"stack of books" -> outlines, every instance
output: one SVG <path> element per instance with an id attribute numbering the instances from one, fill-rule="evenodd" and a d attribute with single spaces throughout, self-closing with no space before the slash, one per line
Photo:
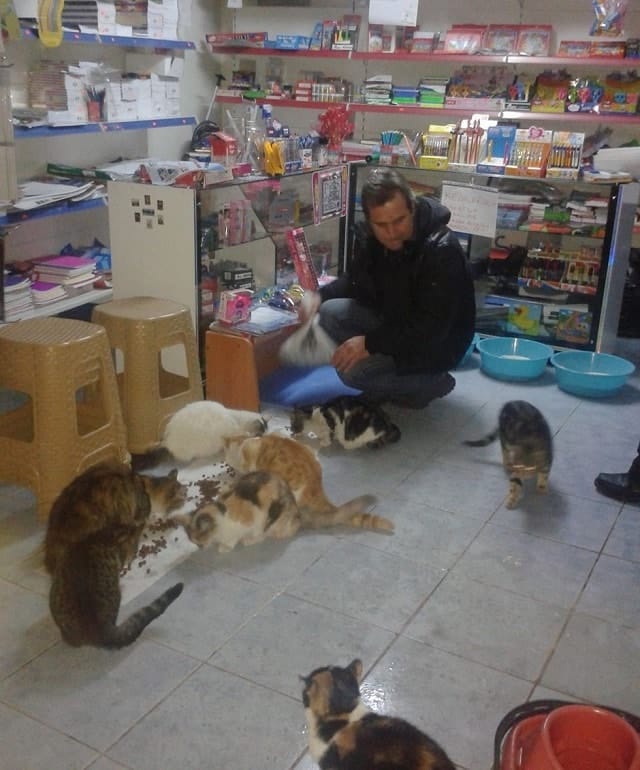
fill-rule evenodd
<path id="1" fill-rule="evenodd" d="M 95 278 L 95 260 L 87 257 L 69 256 L 61 256 L 57 257 L 46 257 L 35 260 L 34 271 L 38 281 L 47 283 L 58 284 L 69 290 L 87 290 L 92 288 Z"/>
<path id="2" fill-rule="evenodd" d="M 31 283 L 31 295 L 35 306 L 38 307 L 58 301 L 67 297 L 67 293 L 61 284 L 54 283 L 36 280 Z"/>
<path id="3" fill-rule="evenodd" d="M 364 81 L 363 90 L 363 99 L 366 104 L 389 104 L 391 100 L 392 82 L 392 75 L 381 75 L 373 76 Z"/>
<path id="4" fill-rule="evenodd" d="M 30 288 L 30 281 L 27 276 L 21 275 L 7 274 L 3 276 L 4 321 L 11 321 L 18 320 L 29 315 L 33 308 L 33 305 Z"/>

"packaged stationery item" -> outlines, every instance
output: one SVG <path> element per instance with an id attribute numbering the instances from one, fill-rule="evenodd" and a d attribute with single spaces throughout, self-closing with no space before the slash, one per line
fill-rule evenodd
<path id="1" fill-rule="evenodd" d="M 544 177 L 551 148 L 553 131 L 545 130 L 533 126 L 526 129 L 516 129 L 514 144 L 511 148 L 505 171 L 505 175 L 520 176 Z"/>

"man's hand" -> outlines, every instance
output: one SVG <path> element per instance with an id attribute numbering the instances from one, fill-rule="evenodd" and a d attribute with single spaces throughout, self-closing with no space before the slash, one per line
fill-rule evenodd
<path id="1" fill-rule="evenodd" d="M 365 336 L 356 336 L 347 340 L 337 348 L 332 357 L 330 363 L 340 372 L 346 372 L 359 361 L 369 356 L 365 346 Z"/>

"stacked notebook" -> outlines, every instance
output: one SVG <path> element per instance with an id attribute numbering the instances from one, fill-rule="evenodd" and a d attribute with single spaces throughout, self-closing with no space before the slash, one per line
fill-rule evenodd
<path id="1" fill-rule="evenodd" d="M 20 275 L 3 275 L 3 281 L 4 303 L 4 321 L 18 320 L 28 314 L 33 309 L 33 305 L 30 287 L 30 281 L 28 277 Z"/>
<path id="2" fill-rule="evenodd" d="M 78 288 L 91 287 L 95 279 L 95 260 L 87 257 L 68 256 L 42 258 L 35 261 L 34 268 L 38 281 L 47 283 L 58 284 L 66 288 Z"/>
<path id="3" fill-rule="evenodd" d="M 35 306 L 38 307 L 58 301 L 65 298 L 67 294 L 63 286 L 59 284 L 41 281 L 33 281 L 31 284 L 31 295 Z"/>

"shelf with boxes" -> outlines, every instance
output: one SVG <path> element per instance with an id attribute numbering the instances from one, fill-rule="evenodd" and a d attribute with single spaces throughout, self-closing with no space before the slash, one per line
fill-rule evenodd
<path id="1" fill-rule="evenodd" d="M 365 84 L 370 70 L 388 64 L 404 84 L 416 80 L 416 68 L 407 65 L 424 67 L 424 78 L 412 89 L 414 98 L 394 98 L 395 77 L 389 76 L 389 98 L 387 102 L 369 103 L 362 99 L 352 98 L 348 100 L 348 109 L 361 114 L 396 114 L 434 117 L 438 114 L 457 116 L 474 112 L 488 113 L 495 118 L 533 122 L 559 121 L 560 113 L 575 123 L 598 123 L 604 114 L 609 123 L 635 126 L 640 120 L 637 110 L 640 79 L 627 71 L 637 66 L 640 59 L 634 56 L 594 55 L 566 56 L 468 53 L 395 51 L 391 53 L 352 50 L 348 51 L 241 47 L 208 45 L 214 55 L 231 57 L 235 60 L 265 57 L 290 63 L 295 58 L 304 66 L 305 60 L 343 59 L 353 65 L 359 62 L 362 66 L 361 81 Z M 457 88 L 453 79 L 459 72 L 471 70 L 490 73 L 502 68 L 505 78 L 505 88 L 491 98 L 483 97 L 473 100 L 463 95 L 471 91 L 464 82 Z M 548 71 L 562 75 L 564 81 L 558 83 L 558 91 L 564 91 L 562 110 L 552 99 L 535 101 L 529 97 L 517 99 L 506 90 L 514 90 L 517 82 L 526 84 L 527 94 L 533 95 L 533 85 L 537 77 Z M 323 106 L 324 101 L 295 98 L 278 84 L 275 91 L 261 90 L 252 91 L 252 98 L 285 108 L 302 109 L 317 109 Z M 431 104 L 421 98 L 422 80 L 426 91 L 433 74 L 438 82 L 437 91 L 441 96 L 440 104 Z M 237 103 L 241 93 L 234 91 L 233 87 L 220 90 L 218 99 L 221 103 Z M 599 95 L 594 104 L 584 104 L 585 82 L 593 84 Z M 341 101 L 340 93 L 326 99 Z M 574 96 L 579 87 L 581 96 Z"/>

